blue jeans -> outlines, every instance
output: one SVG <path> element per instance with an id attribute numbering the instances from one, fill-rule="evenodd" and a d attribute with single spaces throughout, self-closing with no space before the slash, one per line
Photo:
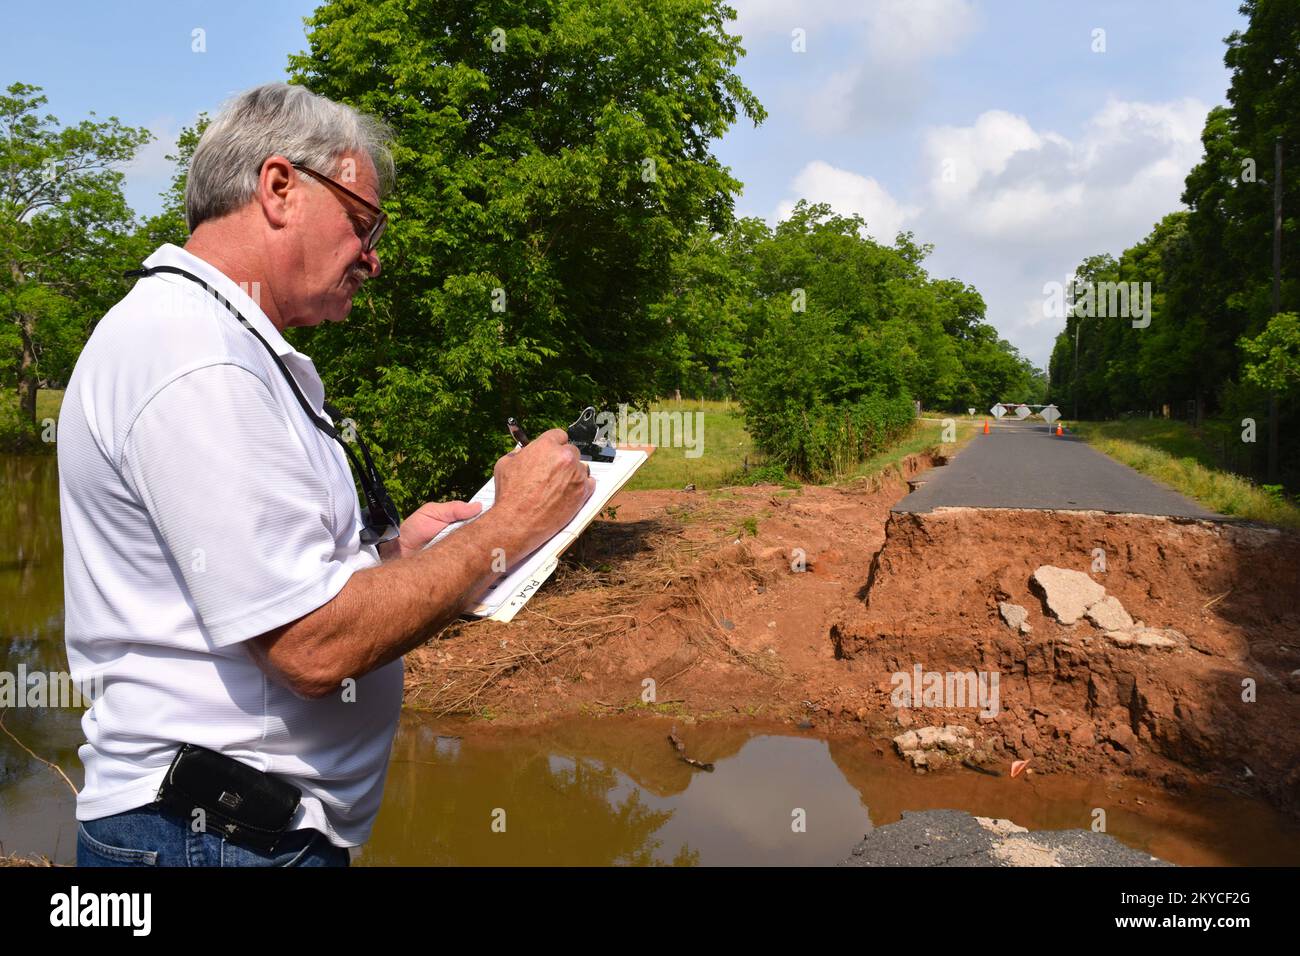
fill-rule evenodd
<path id="1" fill-rule="evenodd" d="M 288 832 L 281 839 L 273 855 L 232 845 L 218 833 L 194 832 L 184 820 L 162 812 L 153 804 L 98 819 L 80 822 L 78 826 L 77 866 L 219 866 L 306 867 L 349 866 L 349 849 L 333 845 L 322 832 L 314 829 L 301 829 Z"/>

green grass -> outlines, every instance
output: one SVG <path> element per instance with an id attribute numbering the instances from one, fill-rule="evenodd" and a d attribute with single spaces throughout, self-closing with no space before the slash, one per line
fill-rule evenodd
<path id="1" fill-rule="evenodd" d="M 1131 419 L 1114 422 L 1080 422 L 1073 430 L 1098 450 L 1219 513 L 1271 525 L 1300 530 L 1300 508 L 1277 489 L 1261 486 L 1249 479 L 1217 467 L 1215 447 L 1187 423 L 1169 420 Z"/>
<path id="2" fill-rule="evenodd" d="M 46 418 L 52 418 L 57 420 L 64 395 L 64 390 L 40 389 L 37 394 L 36 416 L 38 423 Z"/>
<path id="3" fill-rule="evenodd" d="M 1130 442 L 1157 449 L 1177 458 L 1191 458 L 1208 468 L 1217 469 L 1218 464 L 1213 446 L 1203 433 L 1199 435 L 1193 427 L 1185 422 L 1176 420 L 1131 418 L 1123 420 L 1099 422 L 1079 422 L 1075 430 L 1086 439 L 1112 439 Z"/>
<path id="4" fill-rule="evenodd" d="M 578 710 L 581 716 L 603 717 L 630 712 L 646 712 L 662 716 L 683 717 L 688 715 L 688 711 L 683 701 L 675 700 L 662 703 L 643 702 L 640 698 L 623 705 L 593 705 L 585 702 L 580 704 Z"/>
<path id="5" fill-rule="evenodd" d="M 860 463 L 852 472 L 840 480 L 853 480 L 878 474 L 896 466 L 908 455 L 921 453 L 933 448 L 947 455 L 951 455 L 968 441 L 977 431 L 977 424 L 966 416 L 940 412 L 936 413 L 927 413 L 913 425 L 911 434 L 895 445 Z M 955 442 L 943 442 L 944 426 L 941 419 L 952 418 L 954 423 Z M 938 419 L 933 422 L 924 419 Z"/>
<path id="6" fill-rule="evenodd" d="M 652 404 L 650 411 L 680 412 L 684 415 L 702 411 L 703 433 L 702 454 L 691 459 L 685 456 L 690 449 L 679 447 L 658 447 L 646 463 L 628 483 L 628 489 L 641 490 L 670 488 L 679 489 L 693 483 L 697 489 L 717 488 L 728 484 L 742 472 L 747 457 L 751 468 L 762 460 L 745 428 L 737 402 L 728 402 L 684 399 L 680 402 L 670 400 Z M 699 442 L 699 436 L 692 433 L 694 439 Z"/>
<path id="7" fill-rule="evenodd" d="M 62 390 L 38 390 L 36 398 L 36 424 L 34 429 L 20 418 L 17 391 L 11 387 L 0 390 L 0 450 L 27 453 L 53 453 L 54 443 L 41 440 L 48 434 L 42 423 L 49 418 L 57 421 L 64 394 Z"/>
<path id="8" fill-rule="evenodd" d="M 46 418 L 57 419 L 64 396 L 64 389 L 41 389 L 37 391 L 36 418 L 38 424 Z M 0 394 L 0 400 L 6 403 L 10 407 L 17 411 L 18 401 L 16 390 L 12 388 L 5 388 Z"/>
<path id="9" fill-rule="evenodd" d="M 743 417 L 736 403 L 696 400 L 657 402 L 650 410 L 703 412 L 704 430 L 703 454 L 697 458 L 686 458 L 684 448 L 659 447 L 628 484 L 629 489 L 678 489 L 693 483 L 698 490 L 715 489 L 744 482 L 743 471 L 746 459 L 751 473 L 764 480 L 798 488 L 798 483 L 785 478 L 775 466 L 767 466 L 744 427 Z M 966 416 L 940 412 L 925 414 L 936 421 L 918 421 L 905 439 L 860 464 L 838 479 L 842 481 L 873 475 L 895 466 L 906 456 L 934 448 L 951 454 L 975 433 L 979 424 Z M 943 426 L 940 419 L 954 418 L 956 439 L 951 445 L 942 441 Z"/>

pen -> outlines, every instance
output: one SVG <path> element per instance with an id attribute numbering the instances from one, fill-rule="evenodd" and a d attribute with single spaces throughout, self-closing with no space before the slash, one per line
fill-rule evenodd
<path id="1" fill-rule="evenodd" d="M 507 427 L 512 438 L 521 446 L 527 446 L 530 440 L 518 423 L 513 417 L 507 418 Z"/>

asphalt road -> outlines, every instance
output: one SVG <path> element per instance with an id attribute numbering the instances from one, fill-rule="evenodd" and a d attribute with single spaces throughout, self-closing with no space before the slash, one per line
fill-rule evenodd
<path id="1" fill-rule="evenodd" d="M 839 865 L 863 867 L 901 866 L 920 867 L 1045 866 L 1097 867 L 1153 867 L 1172 865 L 1124 845 L 1112 836 L 1087 830 L 1039 831 L 1024 833 L 1000 833 L 991 830 L 966 813 L 950 809 L 919 812 L 903 811 L 901 820 L 869 831 Z"/>
<path id="2" fill-rule="evenodd" d="M 1042 510 L 1086 510 L 1210 519 L 1222 517 L 1106 456 L 1072 435 L 1054 436 L 1054 429 L 1036 418 L 1023 422 L 998 422 L 989 435 L 977 434 L 945 467 L 929 470 L 920 477 L 924 483 L 892 508 L 897 512 L 928 512 L 937 507 L 1016 508 Z"/>

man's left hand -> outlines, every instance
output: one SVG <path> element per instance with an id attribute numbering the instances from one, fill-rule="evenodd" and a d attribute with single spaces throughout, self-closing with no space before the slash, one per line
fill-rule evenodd
<path id="1" fill-rule="evenodd" d="M 386 543 L 378 549 L 383 560 L 406 557 L 416 553 L 450 524 L 479 515 L 482 505 L 477 502 L 452 501 L 437 503 L 426 503 L 402 522 L 398 539 Z"/>

